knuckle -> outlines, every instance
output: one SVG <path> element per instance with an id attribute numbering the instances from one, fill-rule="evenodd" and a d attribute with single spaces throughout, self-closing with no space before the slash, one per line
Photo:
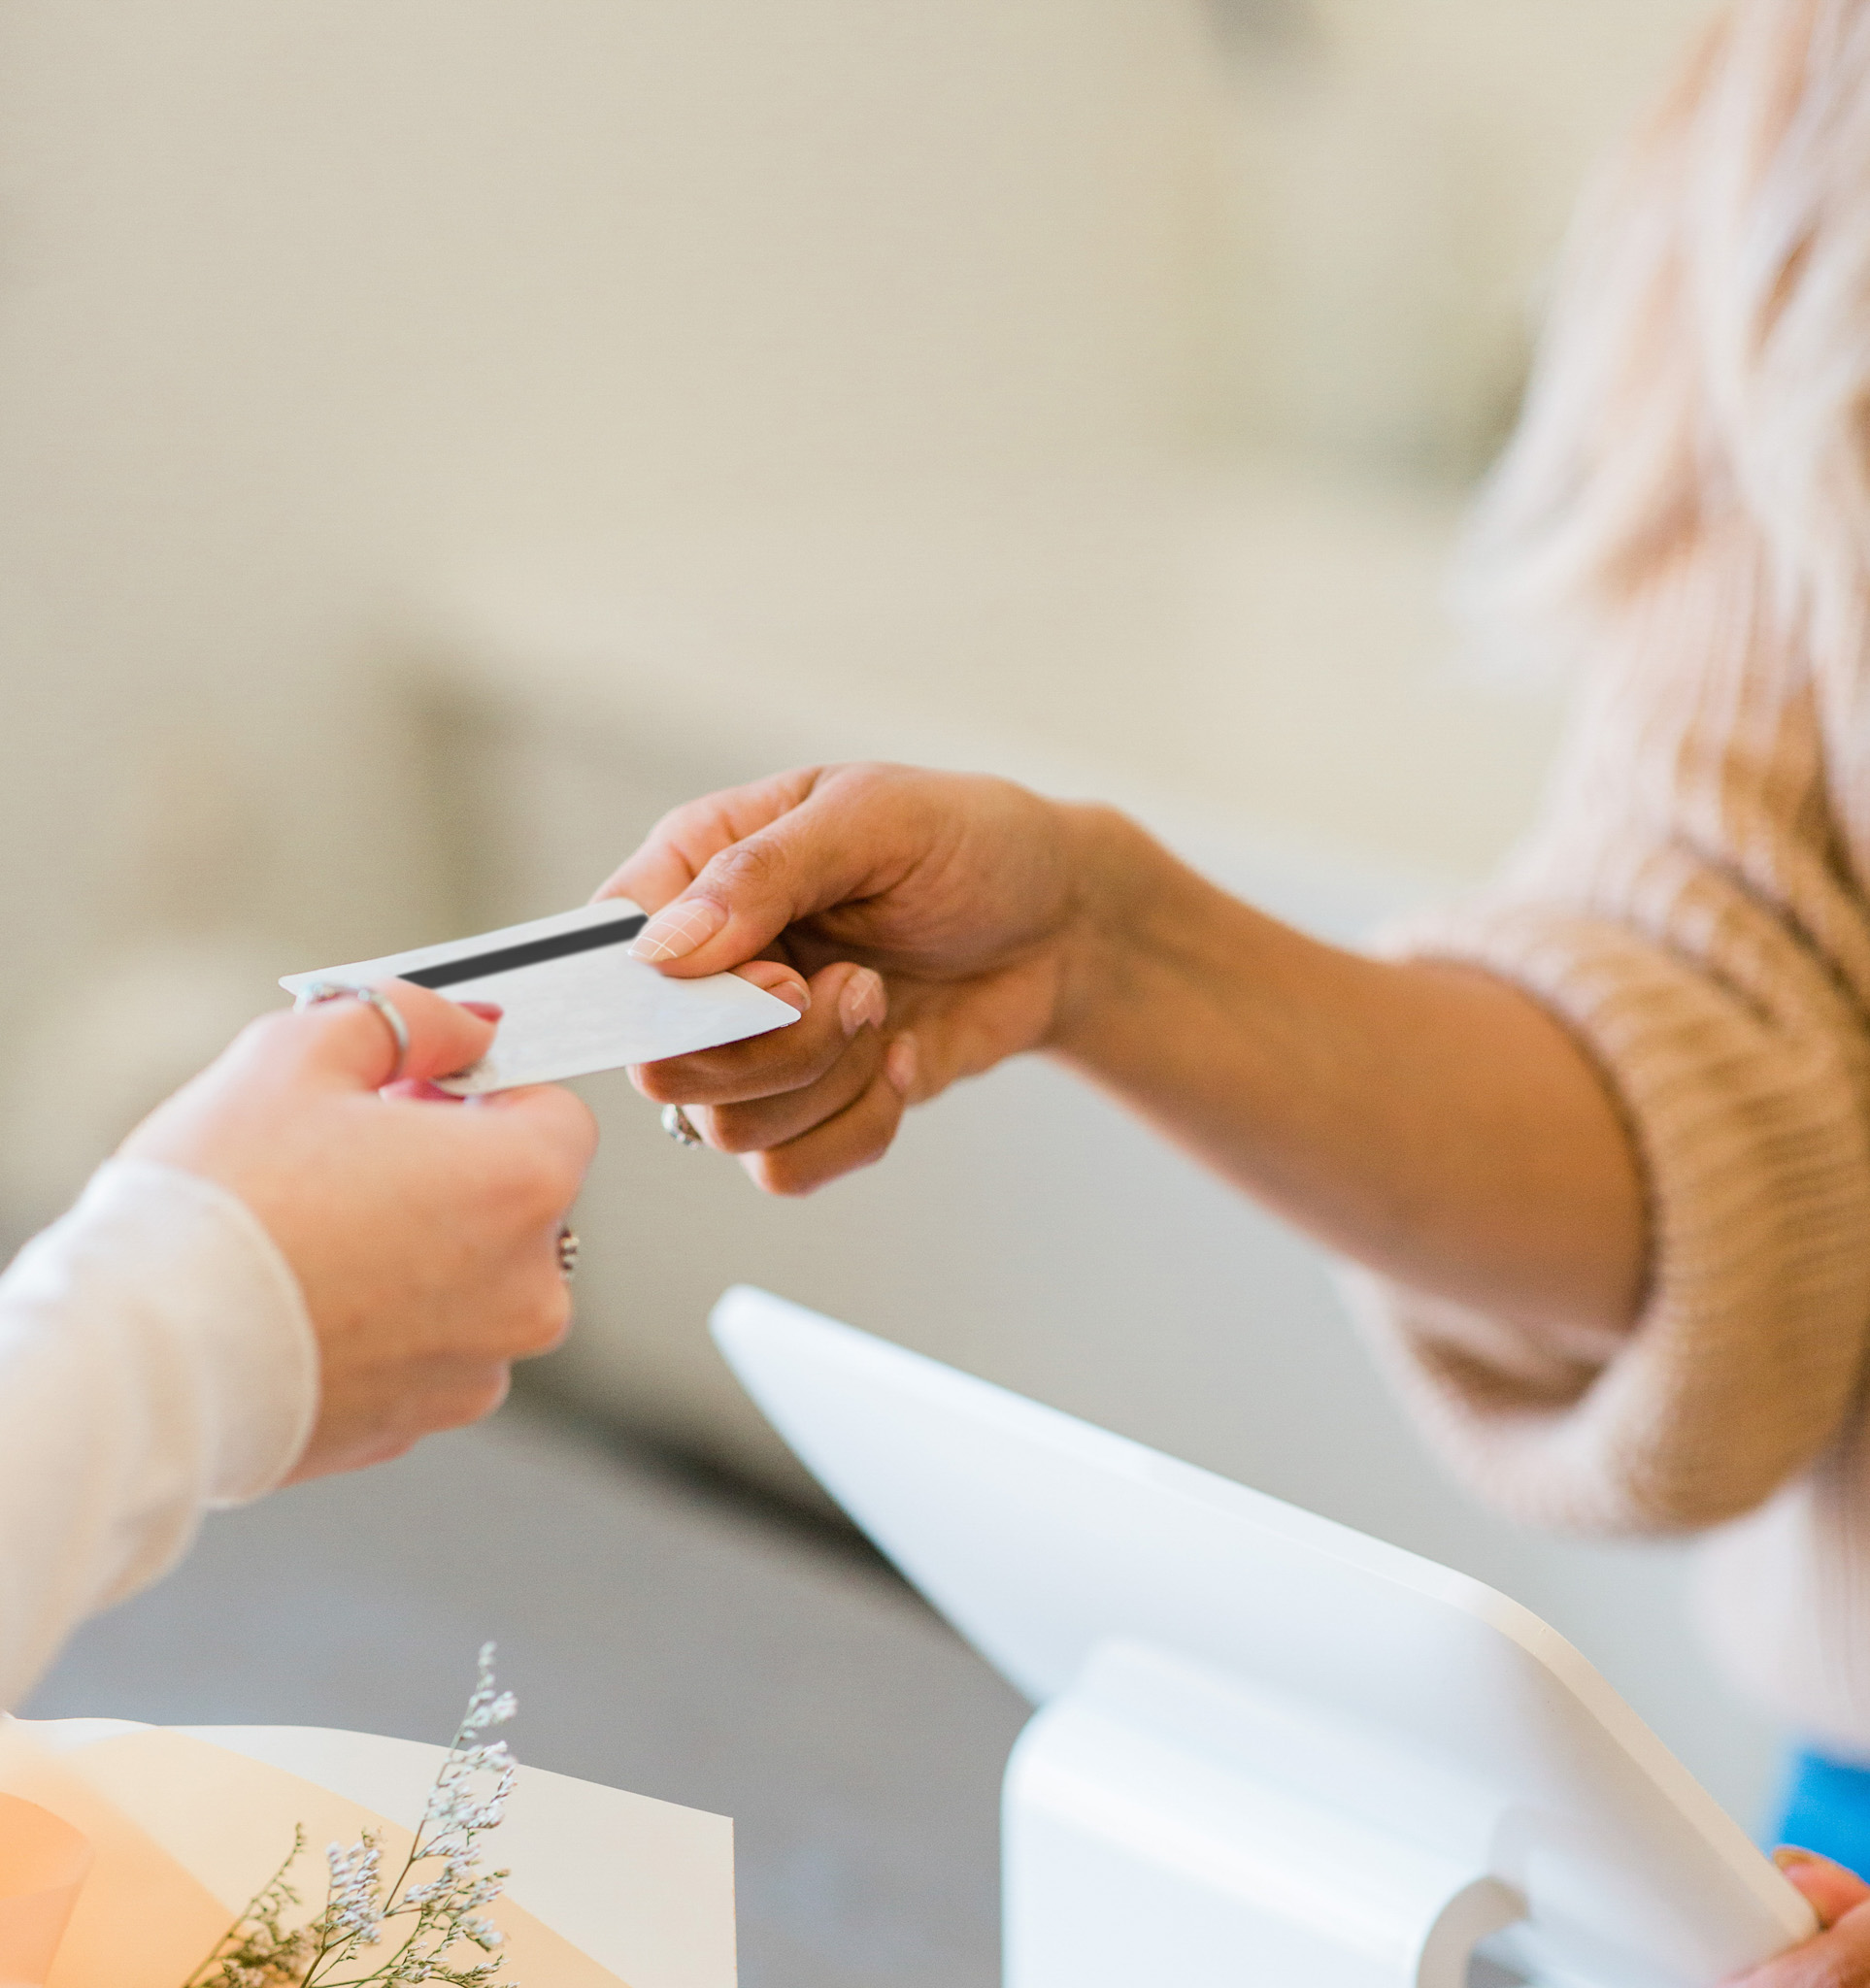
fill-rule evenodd
<path id="1" fill-rule="evenodd" d="M 547 1188 L 549 1210 L 555 1215 L 569 1208 L 583 1187 L 590 1152 L 586 1150 L 576 1156 L 566 1152 L 556 1155 L 551 1168 Z"/>
<path id="2" fill-rule="evenodd" d="M 519 1357 L 538 1357 L 554 1349 L 563 1342 L 569 1331 L 572 1318 L 572 1304 L 570 1292 L 555 1270 L 551 1273 L 552 1284 L 527 1310 L 521 1324 L 518 1353 Z"/>
<path id="3" fill-rule="evenodd" d="M 385 1459 L 414 1447 L 424 1436 L 477 1422 L 495 1411 L 504 1403 L 511 1379 L 505 1363 L 480 1363 L 455 1371 L 424 1403 L 416 1429 L 395 1448 L 379 1452 Z"/>
<path id="4" fill-rule="evenodd" d="M 800 1199 L 812 1194 L 823 1181 L 816 1170 L 810 1170 L 800 1156 L 779 1147 L 741 1156 L 741 1164 L 754 1183 L 762 1192 L 777 1198 Z"/>
<path id="5" fill-rule="evenodd" d="M 850 1150 L 847 1159 L 847 1171 L 857 1171 L 877 1164 L 885 1156 L 893 1140 L 895 1128 L 893 1124 L 880 1124 L 866 1130 Z"/>
<path id="6" fill-rule="evenodd" d="M 581 1139 L 575 1147 L 555 1139 L 537 1152 L 528 1171 L 539 1209 L 547 1217 L 555 1217 L 575 1200 L 582 1186 L 594 1141 L 588 1145 Z"/>
<path id="7" fill-rule="evenodd" d="M 584 1101 L 567 1093 L 570 1100 L 569 1125 L 574 1129 L 577 1144 L 576 1154 L 566 1153 L 563 1161 L 574 1194 L 599 1146 L 602 1132 L 596 1113 Z"/>
<path id="8" fill-rule="evenodd" d="M 766 1114 L 756 1108 L 725 1106 L 706 1109 L 705 1120 L 696 1126 L 710 1145 L 724 1153 L 739 1155 L 757 1152 L 774 1143 L 763 1124 Z M 704 1108 L 690 1108 L 689 1117 L 694 1120 Z"/>
<path id="9" fill-rule="evenodd" d="M 575 1196 L 577 1183 L 562 1178 L 560 1168 L 542 1161 L 518 1170 L 503 1203 L 509 1221 L 529 1232 L 555 1219 Z"/>
<path id="10" fill-rule="evenodd" d="M 641 846 L 649 850 L 671 849 L 680 851 L 697 837 L 706 835 L 717 827 L 721 818 L 727 790 L 719 790 L 683 803 L 667 811 L 657 818 Z"/>
<path id="11" fill-rule="evenodd" d="M 763 895 L 783 869 L 784 852 L 767 836 L 756 834 L 735 844 L 717 854 L 708 865 L 709 880 L 724 887 L 732 894 Z"/>
<path id="12" fill-rule="evenodd" d="M 258 1044 L 291 1037 L 302 1032 L 305 1016 L 290 1010 L 276 1010 L 263 1014 L 246 1024 L 235 1039 L 237 1043 Z"/>
<path id="13" fill-rule="evenodd" d="M 241 1061 L 276 1062 L 300 1050 L 308 1040 L 307 1015 L 283 1010 L 266 1013 L 246 1024 L 234 1039 L 226 1054 Z"/>
<path id="14" fill-rule="evenodd" d="M 860 1036 L 854 1041 L 846 1037 L 837 1002 L 827 1002 L 818 1016 L 804 1016 L 800 1022 L 773 1032 L 772 1036 L 753 1040 L 763 1045 L 776 1087 L 798 1088 L 829 1076 L 841 1064 L 869 1052 L 870 1044 Z"/>
<path id="15" fill-rule="evenodd" d="M 808 1016 L 799 1023 L 731 1047 L 741 1053 L 734 1057 L 734 1086 L 739 1094 L 733 1103 L 801 1089 L 829 1071 L 846 1047 L 835 1012 L 828 1012 L 816 1028 Z"/>
<path id="16" fill-rule="evenodd" d="M 503 1363 L 464 1386 L 460 1399 L 461 1411 L 459 1423 L 477 1422 L 491 1414 L 503 1405 L 509 1392 L 511 1377 L 507 1367 Z"/>
<path id="17" fill-rule="evenodd" d="M 691 801 L 666 811 L 656 817 L 639 845 L 639 853 L 658 850 L 676 845 L 681 842 L 683 829 L 704 803 Z"/>
<path id="18" fill-rule="evenodd" d="M 667 1104 L 685 1102 L 680 1093 L 684 1090 L 680 1071 L 680 1060 L 633 1066 L 630 1072 L 631 1081 L 640 1094 L 652 1103 Z"/>
<path id="19" fill-rule="evenodd" d="M 848 762 L 835 770 L 840 786 L 849 789 L 851 798 L 865 799 L 878 791 L 896 785 L 903 778 L 906 770 L 893 762 L 874 760 Z"/>

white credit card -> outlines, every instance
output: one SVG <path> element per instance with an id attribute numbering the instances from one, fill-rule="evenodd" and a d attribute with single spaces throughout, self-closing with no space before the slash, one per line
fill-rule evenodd
<path id="1" fill-rule="evenodd" d="M 284 977 L 279 984 L 295 995 L 315 980 L 359 986 L 394 977 L 441 990 L 451 1000 L 496 1002 L 505 1011 L 488 1055 L 458 1075 L 438 1079 L 441 1088 L 461 1095 L 479 1094 L 649 1062 L 743 1040 L 798 1020 L 793 1007 L 732 974 L 676 980 L 629 955 L 628 944 L 647 920 L 639 906 L 617 898 L 526 923 L 375 959 Z"/>

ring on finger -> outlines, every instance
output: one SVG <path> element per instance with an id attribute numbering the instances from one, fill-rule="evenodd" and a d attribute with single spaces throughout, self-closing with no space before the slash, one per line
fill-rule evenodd
<path id="1" fill-rule="evenodd" d="M 706 1143 L 681 1106 L 672 1104 L 664 1107 L 660 1120 L 662 1128 L 669 1137 L 685 1148 L 699 1148 Z"/>
<path id="2" fill-rule="evenodd" d="M 334 999 L 352 998 L 372 1008 L 388 1026 L 394 1048 L 394 1061 L 388 1076 L 382 1080 L 384 1085 L 398 1081 L 406 1068 L 411 1050 L 411 1039 L 407 1023 L 388 997 L 376 988 L 330 981 L 315 980 L 302 987 L 295 1000 L 295 1011 L 302 1011 Z"/>

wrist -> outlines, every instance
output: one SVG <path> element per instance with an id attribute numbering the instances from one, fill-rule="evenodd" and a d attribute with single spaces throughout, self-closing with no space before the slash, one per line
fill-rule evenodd
<path id="1" fill-rule="evenodd" d="M 1094 804 L 1058 804 L 1073 878 L 1072 910 L 1060 942 L 1057 990 L 1051 1028 L 1042 1046 L 1076 1061 L 1094 1062 L 1093 1044 L 1107 1037 L 1112 1017 L 1128 1004 L 1140 977 L 1148 935 L 1165 901 L 1174 893 L 1183 867 L 1138 824 L 1116 809 Z"/>

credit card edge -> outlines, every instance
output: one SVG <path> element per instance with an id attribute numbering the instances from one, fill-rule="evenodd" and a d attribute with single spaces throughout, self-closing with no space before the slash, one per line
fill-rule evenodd
<path id="1" fill-rule="evenodd" d="M 554 1075 L 543 1077 L 519 1077 L 495 1083 L 465 1087 L 458 1076 L 434 1079 L 436 1087 L 461 1097 L 484 1095 L 533 1084 L 560 1082 L 576 1077 L 628 1068 L 641 1058 L 614 1058 L 607 1052 L 603 1060 L 556 1070 Z M 695 1043 L 685 1048 L 667 1051 L 658 1061 L 753 1039 L 801 1019 L 799 1012 L 775 997 L 766 997 L 785 1012 L 784 1016 L 754 1028 Z M 753 993 L 764 993 L 763 989 L 751 988 Z"/>

